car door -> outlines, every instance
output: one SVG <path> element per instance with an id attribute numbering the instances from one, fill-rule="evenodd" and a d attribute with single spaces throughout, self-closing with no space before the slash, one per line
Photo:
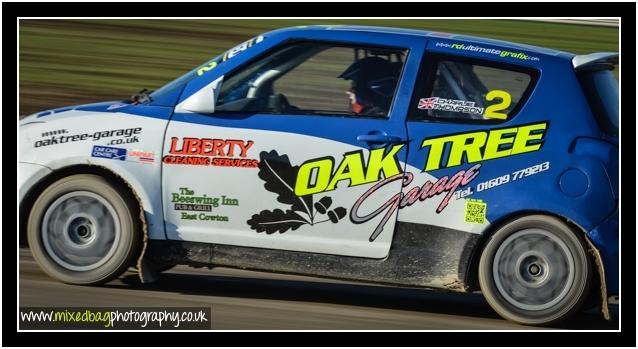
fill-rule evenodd
<path id="1" fill-rule="evenodd" d="M 521 66 L 479 58 L 429 51 L 424 56 L 410 108 L 407 124 L 410 141 L 409 146 L 407 172 L 412 174 L 410 182 L 404 189 L 407 198 L 399 213 L 399 221 L 428 226 L 428 230 L 448 233 L 457 232 L 454 236 L 464 236 L 482 233 L 489 225 L 492 218 L 502 217 L 509 212 L 507 202 L 523 199 L 519 197 L 507 197 L 501 189 L 506 188 L 507 192 L 516 192 L 515 188 L 530 186 L 529 180 L 522 180 L 520 171 L 535 165 L 534 174 L 548 170 L 549 163 L 536 152 L 542 145 L 548 122 L 533 122 L 525 117 L 523 108 L 538 78 L 536 70 Z M 430 46 L 439 47 L 430 41 Z"/>
<path id="2" fill-rule="evenodd" d="M 195 113 L 177 109 L 166 131 L 163 162 L 163 195 L 168 239 L 374 258 L 384 258 L 389 252 L 397 214 L 396 198 L 401 191 L 401 180 L 407 155 L 405 119 L 408 102 L 419 58 L 408 53 L 422 44 L 416 41 L 398 44 L 389 36 L 383 36 L 372 46 L 368 35 L 356 34 L 347 42 L 338 33 L 323 33 L 316 38 L 283 42 L 252 57 L 210 73 L 209 81 L 215 81 L 217 102 L 214 113 Z M 387 62 L 388 76 L 380 76 L 365 87 L 377 91 L 386 105 L 357 114 L 352 111 L 352 83 L 341 76 L 353 63 L 374 56 Z"/>

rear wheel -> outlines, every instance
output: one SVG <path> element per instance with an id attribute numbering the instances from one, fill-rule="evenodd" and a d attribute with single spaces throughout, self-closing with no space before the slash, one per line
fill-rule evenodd
<path id="1" fill-rule="evenodd" d="M 525 325 L 546 325 L 558 322 L 567 318 L 580 308 L 588 293 L 592 277 L 592 263 L 587 251 L 585 243 L 571 228 L 557 218 L 540 215 L 534 215 L 521 218 L 506 224 L 495 232 L 490 238 L 482 254 L 479 266 L 479 281 L 485 298 L 495 311 L 505 318 Z"/>
<path id="2" fill-rule="evenodd" d="M 138 217 L 137 208 L 130 196 L 114 187 L 105 179 L 96 175 L 82 174 L 71 176 L 58 180 L 43 191 L 35 202 L 31 210 L 27 224 L 27 237 L 34 259 L 47 274 L 63 282 L 74 284 L 101 284 L 119 276 L 130 266 L 139 253 L 141 244 L 141 224 Z"/>

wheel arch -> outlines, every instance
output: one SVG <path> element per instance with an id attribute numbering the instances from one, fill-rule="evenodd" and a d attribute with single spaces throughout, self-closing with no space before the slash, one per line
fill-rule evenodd
<path id="1" fill-rule="evenodd" d="M 471 250 L 464 282 L 468 291 L 480 290 L 478 279 L 479 262 L 483 251 L 490 238 L 495 232 L 506 224 L 520 218 L 531 215 L 543 215 L 559 219 L 570 227 L 575 231 L 579 232 L 587 245 L 587 252 L 594 263 L 597 276 L 592 278 L 591 290 L 599 289 L 600 299 L 598 303 L 605 318 L 609 319 L 609 314 L 605 281 L 603 262 L 599 252 L 596 247 L 592 244 L 587 235 L 587 231 L 580 225 L 576 222 L 566 217 L 553 212 L 538 210 L 521 210 L 507 215 L 493 222 L 481 235 L 479 241 Z M 594 291 L 589 294 L 594 294 Z"/>
<path id="2" fill-rule="evenodd" d="M 147 223 L 145 215 L 145 207 L 143 197 L 128 180 L 108 168 L 98 165 L 79 164 L 62 167 L 53 171 L 41 179 L 30 188 L 25 194 L 19 206 L 19 222 L 23 223 L 19 225 L 19 244 L 22 248 L 28 246 L 26 235 L 26 221 L 36 200 L 40 193 L 57 180 L 73 175 L 82 174 L 91 174 L 99 176 L 106 179 L 110 183 L 118 188 L 126 195 L 128 195 L 132 202 L 137 205 L 136 209 L 140 212 L 139 218 L 141 222 L 143 239 L 145 243 L 147 239 Z"/>

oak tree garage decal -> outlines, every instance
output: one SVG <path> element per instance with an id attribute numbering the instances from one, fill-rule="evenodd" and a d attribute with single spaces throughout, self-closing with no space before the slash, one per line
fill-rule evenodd
<path id="1" fill-rule="evenodd" d="M 413 183 L 415 175 L 402 169 L 397 155 L 405 144 L 397 144 L 389 147 L 370 150 L 366 162 L 363 149 L 344 153 L 340 161 L 328 156 L 307 160 L 299 166 L 292 166 L 287 155 L 279 155 L 275 150 L 260 153 L 259 176 L 264 182 L 265 189 L 278 194 L 277 201 L 291 205 L 289 210 L 264 210 L 247 221 L 253 230 L 269 234 L 294 230 L 305 224 L 313 225 L 329 221 L 336 223 L 346 215 L 347 210 L 341 206 L 329 211 L 332 201 L 330 197 L 325 196 L 313 205 L 313 195 L 335 190 L 339 182 L 348 180 L 348 187 L 374 183 L 363 195 L 356 199 L 350 210 L 350 221 L 355 224 L 363 224 L 381 216 L 380 221 L 369 237 L 371 243 L 382 233 L 386 224 L 398 210 L 426 200 L 441 199 L 434 212 L 440 215 L 452 200 L 457 200 L 473 194 L 474 190 L 469 186 L 478 176 L 484 161 L 534 152 L 542 148 L 549 122 L 542 122 L 511 127 L 483 130 L 426 138 L 421 143 L 421 148 L 429 149 L 422 171 L 427 172 L 471 164 L 470 168 L 461 168 L 454 173 L 441 176 L 434 180 L 426 180 L 422 185 Z M 361 208 L 371 195 L 379 189 L 396 181 L 401 181 L 401 190 L 372 212 L 362 212 Z M 509 182 L 509 176 L 507 181 L 478 183 L 476 192 Z M 448 144 L 450 149 L 447 153 L 443 151 Z M 317 215 L 325 215 L 323 220 Z M 548 164 L 542 168 L 550 168 Z"/>
<path id="2" fill-rule="evenodd" d="M 338 223 L 346 214 L 346 210 L 343 206 L 331 209 L 332 201 L 331 197 L 325 196 L 315 202 L 312 194 L 297 196 L 294 189 L 300 166 L 292 166 L 287 155 L 279 155 L 276 150 L 260 152 L 260 157 L 258 177 L 263 180 L 265 189 L 278 195 L 276 200 L 281 203 L 290 205 L 289 209 L 264 210 L 254 215 L 247 222 L 252 229 L 260 233 L 272 234 L 276 232 L 283 233 L 289 230 L 293 231 L 306 224 L 312 226 L 326 222 Z"/>

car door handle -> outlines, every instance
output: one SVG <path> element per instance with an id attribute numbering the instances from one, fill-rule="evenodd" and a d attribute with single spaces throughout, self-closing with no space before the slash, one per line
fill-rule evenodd
<path id="1" fill-rule="evenodd" d="M 362 135 L 357 136 L 357 141 L 369 143 L 380 144 L 394 143 L 398 143 L 402 141 L 402 138 L 397 136 L 382 134 L 368 134 Z"/>

